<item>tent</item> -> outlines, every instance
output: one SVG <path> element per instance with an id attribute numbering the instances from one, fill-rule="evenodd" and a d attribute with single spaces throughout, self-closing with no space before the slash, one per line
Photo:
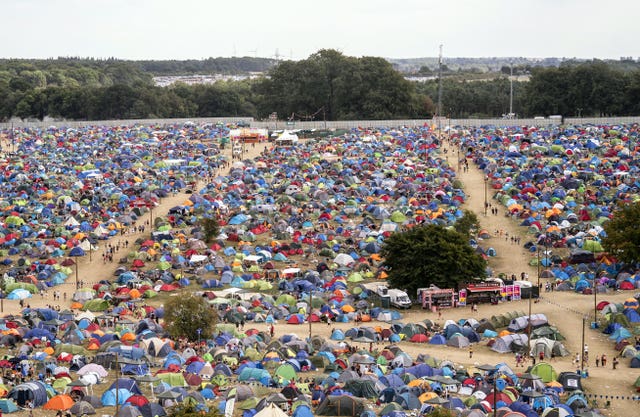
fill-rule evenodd
<path id="1" fill-rule="evenodd" d="M 344 386 L 344 390 L 352 394 L 357 397 L 366 398 L 377 398 L 381 392 L 377 388 L 375 382 L 369 379 L 349 379 Z"/>
<path id="2" fill-rule="evenodd" d="M 553 366 L 548 363 L 544 362 L 539 362 L 529 370 L 530 374 L 538 376 L 544 383 L 548 383 L 557 379 L 557 374 Z"/>
<path id="3" fill-rule="evenodd" d="M 557 381 L 561 383 L 565 391 L 571 391 L 578 390 L 582 391 L 581 376 L 575 372 L 561 372 L 558 376 Z"/>
<path id="4" fill-rule="evenodd" d="M 44 405 L 48 399 L 47 390 L 45 385 L 39 381 L 29 382 L 18 385 L 11 389 L 6 397 L 13 399 L 18 406 L 24 407 L 27 401 L 31 401 L 34 406 L 37 407 Z"/>
<path id="5" fill-rule="evenodd" d="M 11 399 L 6 398 L 0 399 L 0 408 L 1 412 L 6 414 L 15 412 L 20 410 L 19 409 L 18 407 Z"/>
<path id="6" fill-rule="evenodd" d="M 287 413 L 286 413 L 276 405 L 274 403 L 270 403 L 265 407 L 253 416 L 256 417 L 288 417 Z"/>
<path id="7" fill-rule="evenodd" d="M 362 401 L 347 395 L 341 395 L 339 396 L 327 396 L 318 406 L 315 412 L 316 415 L 335 416 L 348 416 L 355 417 L 360 415 L 364 410 L 364 404 Z"/>
<path id="8" fill-rule="evenodd" d="M 507 353 L 515 351 L 521 349 L 527 345 L 528 340 L 527 335 L 523 334 L 510 334 L 503 336 L 496 339 L 491 349 L 499 353 Z"/>

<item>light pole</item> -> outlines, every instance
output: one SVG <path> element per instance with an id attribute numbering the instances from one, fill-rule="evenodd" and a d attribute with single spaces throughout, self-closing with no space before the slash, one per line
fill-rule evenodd
<path id="1" fill-rule="evenodd" d="M 602 264 L 599 264 L 599 265 L 596 269 L 594 277 L 593 287 L 594 301 L 594 311 L 593 328 L 596 329 L 598 328 L 597 315 L 597 291 L 599 275 L 601 271 Z"/>
<path id="2" fill-rule="evenodd" d="M 493 417 L 497 417 L 497 369 L 494 371 L 493 378 Z"/>
<path id="3" fill-rule="evenodd" d="M 485 176 L 484 179 L 484 215 L 486 218 L 487 214 L 488 205 L 487 194 L 487 189 L 489 176 Z"/>
<path id="4" fill-rule="evenodd" d="M 530 289 L 528 307 L 528 317 L 527 322 L 528 320 L 527 331 L 528 340 L 527 345 L 527 358 L 529 358 L 531 353 L 531 322 L 532 306 L 532 302 L 533 286 L 531 286 Z"/>
<path id="5" fill-rule="evenodd" d="M 541 270 L 540 265 L 540 242 L 538 242 L 537 249 L 537 283 L 539 289 L 540 287 Z"/>
<path id="6" fill-rule="evenodd" d="M 511 61 L 510 70 L 510 92 L 509 111 L 509 119 L 513 118 L 513 64 Z"/>
<path id="7" fill-rule="evenodd" d="M 581 358 L 580 362 L 580 366 L 581 374 L 582 374 L 584 370 L 585 356 L 584 358 L 585 337 L 585 328 L 586 316 L 583 316 L 582 321 L 582 338 L 581 343 L 580 358 Z"/>
<path id="8" fill-rule="evenodd" d="M 309 335 L 309 342 L 311 342 L 312 334 L 312 295 L 313 291 L 311 289 L 309 292 L 309 308 L 308 315 Z"/>

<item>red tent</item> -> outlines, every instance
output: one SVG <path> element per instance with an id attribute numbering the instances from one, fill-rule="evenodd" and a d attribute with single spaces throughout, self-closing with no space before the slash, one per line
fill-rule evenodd
<path id="1" fill-rule="evenodd" d="M 428 338 L 425 334 L 415 334 L 410 338 L 410 342 L 419 343 L 427 343 L 429 339 Z"/>
<path id="2" fill-rule="evenodd" d="M 132 395 L 132 396 L 128 398 L 125 402 L 133 405 L 137 407 L 139 407 L 149 403 L 148 399 L 141 395 Z"/>
<path id="3" fill-rule="evenodd" d="M 619 284 L 619 289 L 622 290 L 633 290 L 635 289 L 634 284 L 629 281 L 627 281 L 625 280 Z"/>

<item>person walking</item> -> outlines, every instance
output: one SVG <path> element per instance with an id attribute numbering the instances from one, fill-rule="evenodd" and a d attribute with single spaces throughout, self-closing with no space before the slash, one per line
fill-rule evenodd
<path id="1" fill-rule="evenodd" d="M 601 359 L 601 364 L 603 368 L 607 366 L 606 365 L 607 359 L 606 354 L 602 354 Z"/>

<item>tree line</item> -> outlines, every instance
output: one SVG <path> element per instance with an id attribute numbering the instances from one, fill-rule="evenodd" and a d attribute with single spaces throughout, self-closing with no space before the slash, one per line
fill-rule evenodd
<path id="1" fill-rule="evenodd" d="M 0 60 L 0 120 L 5 121 L 13 117 L 24 119 L 51 117 L 72 120 L 232 116 L 264 119 L 276 111 L 281 119 L 318 120 L 430 118 L 435 114 L 438 91 L 438 79 L 421 82 L 409 81 L 385 59 L 376 57 L 350 57 L 334 50 L 321 50 L 304 60 L 275 63 L 255 58 L 221 58 L 199 61 L 136 61 L 76 59 L 72 58 L 49 60 Z M 588 62 L 567 62 L 557 67 L 532 67 L 528 81 L 513 81 L 513 111 L 520 117 L 546 116 L 556 114 L 567 116 L 623 116 L 640 114 L 640 69 L 627 69 L 601 61 Z M 509 112 L 511 84 L 503 70 L 492 79 L 480 81 L 465 78 L 460 74 L 443 76 L 442 115 L 457 118 L 499 117 Z M 210 85 L 188 85 L 177 83 L 167 87 L 153 85 L 153 75 L 186 72 L 206 72 L 214 70 L 218 72 L 264 71 L 265 76 L 254 80 L 226 81 Z"/>

